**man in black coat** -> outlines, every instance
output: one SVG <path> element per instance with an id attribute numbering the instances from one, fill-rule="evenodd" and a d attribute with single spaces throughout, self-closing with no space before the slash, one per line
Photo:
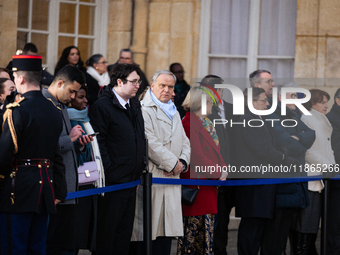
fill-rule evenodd
<path id="1" fill-rule="evenodd" d="M 233 105 L 223 100 L 223 89 L 219 88 L 215 90 L 221 98 L 222 104 L 214 105 L 212 109 L 212 114 L 207 117 L 212 121 L 219 119 L 226 120 L 229 122 L 224 124 L 220 122 L 214 126 L 216 130 L 220 143 L 220 152 L 226 165 L 236 166 L 236 157 L 234 148 L 235 144 L 234 128 L 229 125 L 230 120 L 237 121 L 240 116 L 233 116 Z M 219 255 L 226 255 L 227 253 L 226 249 L 228 242 L 228 226 L 230 219 L 229 215 L 232 209 L 235 205 L 235 187 L 231 186 L 224 186 L 218 188 L 218 212 L 215 225 L 214 236 L 214 254 Z M 214 88 L 216 84 L 223 84 L 224 82 L 221 77 L 214 75 L 206 75 L 201 82 L 202 85 L 208 85 Z"/>
<path id="2" fill-rule="evenodd" d="M 142 116 L 140 103 L 135 97 L 140 84 L 140 68 L 135 64 L 119 64 L 110 72 L 110 85 L 104 87 L 100 92 L 99 98 L 90 109 L 89 115 L 93 129 L 100 133 L 97 137 L 105 173 L 105 178 L 106 186 L 125 183 L 137 180 L 141 177 L 144 165 L 145 147 L 144 121 Z M 97 254 L 128 254 L 130 241 L 132 233 L 135 212 L 136 194 L 136 187 L 126 189 L 107 193 L 99 199 L 98 217 Z"/>
<path id="3" fill-rule="evenodd" d="M 339 215 L 340 209 L 340 180 L 330 180 L 329 203 L 327 218 L 327 239 L 326 247 L 327 251 L 326 253 L 331 255 L 340 253 L 340 219 Z M 330 112 L 326 115 L 331 124 L 333 129 L 331 139 L 332 151 L 333 149 L 334 153 L 336 164 L 340 164 L 340 89 L 338 89 L 335 94 L 334 99 L 334 104 Z"/>
<path id="4" fill-rule="evenodd" d="M 176 82 L 174 91 L 175 93 L 174 103 L 176 106 L 177 110 L 180 114 L 181 118 L 185 117 L 186 112 L 182 106 L 182 104 L 186 96 L 190 89 L 190 87 L 184 79 L 184 70 L 181 64 L 179 63 L 172 63 L 169 68 L 169 69 L 176 77 Z"/>
<path id="5" fill-rule="evenodd" d="M 239 173 L 237 177 L 250 179 L 274 177 L 276 175 L 264 174 L 261 172 L 261 167 L 271 165 L 271 166 L 286 165 L 297 163 L 291 157 L 286 156 L 275 148 L 275 141 L 269 126 L 263 120 L 261 116 L 251 113 L 247 108 L 243 117 L 242 115 L 238 122 L 240 123 L 244 122 L 244 125 L 240 124 L 237 127 L 235 132 L 236 136 L 236 149 L 239 165 L 239 170 L 253 169 L 258 166 L 260 172 L 255 171 Z M 236 216 L 241 218 L 238 235 L 238 254 L 242 255 L 257 254 L 262 244 L 264 238 L 266 225 L 275 216 L 276 202 L 276 185 L 271 184 L 267 185 L 260 185 L 240 186 L 236 187 Z M 255 87 L 253 90 L 253 107 L 257 110 L 267 110 L 268 103 L 266 94 L 264 89 Z M 248 125 L 248 120 L 256 120 L 258 127 L 252 127 L 255 121 Z M 273 255 L 265 252 L 265 249 L 262 249 L 261 254 Z M 262 121 L 265 123 L 261 126 L 258 123 Z"/>
<path id="6" fill-rule="evenodd" d="M 13 71 L 16 86 L 18 91 L 21 95 L 21 99 L 14 103 L 8 104 L 4 117 L 4 129 L 0 139 L 0 180 L 3 184 L 0 201 L 0 224 L 1 254 L 46 254 L 46 237 L 49 214 L 56 213 L 56 204 L 66 198 L 65 169 L 58 150 L 58 141 L 62 128 L 62 119 L 58 109 L 41 94 L 39 83 L 41 76 L 41 56 L 22 55 L 13 57 Z M 51 166 L 52 161 L 56 167 Z"/>

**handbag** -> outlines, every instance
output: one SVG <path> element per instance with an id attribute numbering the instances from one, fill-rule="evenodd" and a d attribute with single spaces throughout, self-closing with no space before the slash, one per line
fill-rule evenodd
<path id="1" fill-rule="evenodd" d="M 92 184 L 98 180 L 99 178 L 99 174 L 97 169 L 97 165 L 95 161 L 90 161 L 85 163 L 84 164 L 84 165 L 78 167 L 78 180 L 79 186 L 88 185 L 88 184 Z"/>
<path id="2" fill-rule="evenodd" d="M 199 185 L 198 187 L 193 189 L 182 185 L 182 195 L 181 202 L 186 205 L 188 206 L 192 206 L 194 203 L 197 196 L 199 189 Z M 199 131 L 198 130 L 195 124 L 191 122 L 190 123 L 190 124 L 194 124 L 195 127 L 197 131 Z M 199 172 L 198 175 L 197 179 L 199 179 Z M 200 140 L 200 137 L 199 138 Z"/>
<path id="3" fill-rule="evenodd" d="M 94 161 L 88 161 L 90 162 L 86 162 L 82 165 L 78 167 L 78 185 L 81 186 L 85 185 L 94 184 L 99 178 L 99 174 L 97 168 L 97 163 Z M 91 148 L 91 156 L 93 160 L 93 153 Z"/>
<path id="4" fill-rule="evenodd" d="M 182 203 L 188 206 L 192 206 L 194 203 L 199 190 L 199 187 L 193 189 L 185 186 L 182 186 Z"/>
<path id="5" fill-rule="evenodd" d="M 182 203 L 188 206 L 192 206 L 194 203 L 197 196 L 199 190 L 199 186 L 196 187 L 198 188 L 190 188 L 182 185 L 182 200 L 181 198 Z M 197 181 L 199 178 L 199 172 L 198 174 Z"/>

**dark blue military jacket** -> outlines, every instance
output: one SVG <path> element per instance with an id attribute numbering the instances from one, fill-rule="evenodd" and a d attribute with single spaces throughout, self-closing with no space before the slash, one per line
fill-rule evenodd
<path id="1" fill-rule="evenodd" d="M 3 183 L 2 186 L 0 202 L 0 212 L 16 213 L 33 212 L 41 212 L 54 213 L 56 209 L 54 203 L 55 198 L 61 199 L 65 198 L 66 193 L 65 188 L 65 168 L 62 162 L 62 159 L 58 153 L 58 141 L 62 128 L 62 118 L 60 113 L 54 104 L 45 98 L 40 91 L 29 91 L 21 96 L 25 99 L 16 106 L 12 107 L 12 117 L 15 131 L 17 138 L 18 152 L 14 153 L 15 148 L 13 138 L 9 125 L 9 119 L 5 121 L 0 139 L 0 179 Z M 57 166 L 53 169 L 52 165 L 45 164 L 43 159 L 54 161 Z M 24 165 L 28 159 L 32 160 L 33 164 Z M 54 189 L 55 185 L 59 190 L 59 194 L 55 194 Z M 41 165 L 36 163 L 41 161 Z M 17 165 L 18 161 L 21 165 Z"/>

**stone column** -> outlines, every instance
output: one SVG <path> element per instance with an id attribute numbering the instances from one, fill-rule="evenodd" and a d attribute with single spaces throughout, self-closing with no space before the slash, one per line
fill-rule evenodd
<path id="1" fill-rule="evenodd" d="M 332 100 L 335 90 L 340 86 L 340 56 L 340 2 L 332 0 L 298 0 L 296 36 L 295 66 L 294 75 L 295 78 L 309 78 L 307 79 L 298 79 L 299 85 L 308 88 L 318 88 L 326 91 L 331 95 L 330 106 L 334 101 Z"/>
<path id="2" fill-rule="evenodd" d="M 149 3 L 148 31 L 147 48 L 148 48 L 146 68 L 146 76 L 150 79 L 154 73 L 158 70 L 163 69 L 168 69 L 169 61 L 169 56 L 171 41 L 170 43 L 171 9 L 171 0 L 164 0 L 162 1 L 153 1 Z"/>
<path id="3" fill-rule="evenodd" d="M 156 71 L 162 69 L 168 69 L 170 64 L 174 62 L 178 62 L 182 64 L 184 68 L 186 81 L 189 83 L 191 78 L 196 78 L 197 74 L 200 25 L 201 0 L 152 0 L 149 5 L 149 13 L 148 46 L 147 62 L 146 66 L 148 78 Z"/>
<path id="4" fill-rule="evenodd" d="M 149 0 L 135 0 L 134 5 L 133 29 L 132 34 L 133 39 L 131 49 L 134 54 L 134 62 L 140 65 L 141 69 L 145 72 L 146 65 L 147 43 L 148 20 L 149 8 Z M 150 81 L 150 77 L 147 77 L 149 81 Z"/>
<path id="5" fill-rule="evenodd" d="M 12 58 L 16 51 L 17 37 L 17 31 L 18 9 L 18 0 L 0 0 L 0 58 L 0 67 L 6 67 L 9 62 Z"/>
<path id="6" fill-rule="evenodd" d="M 340 2 L 331 0 L 298 0 L 298 7 L 297 18 L 296 41 L 295 64 L 295 77 L 308 78 L 340 78 L 340 74 L 339 70 L 340 62 Z"/>
<path id="7" fill-rule="evenodd" d="M 108 32 L 107 55 L 107 60 L 109 64 L 113 64 L 118 60 L 119 56 L 119 51 L 123 48 L 128 48 L 130 47 L 132 20 L 132 0 L 109 0 L 109 7 L 108 14 L 109 12 L 108 25 Z"/>

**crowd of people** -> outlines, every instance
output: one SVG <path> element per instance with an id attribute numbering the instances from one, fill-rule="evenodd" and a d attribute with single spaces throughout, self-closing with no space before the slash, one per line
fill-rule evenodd
<path id="1" fill-rule="evenodd" d="M 321 173 L 310 170 L 320 165 L 328 177 L 333 177 L 340 162 L 340 88 L 335 92 L 333 108 L 327 113 L 330 94 L 320 89 L 310 89 L 311 99 L 303 105 L 307 110 L 303 115 L 295 103 L 282 103 L 286 99 L 298 99 L 297 87 L 293 82 L 276 86 L 269 70 L 257 70 L 249 75 L 251 90 L 244 90 L 245 112 L 242 116 L 233 114 L 233 105 L 223 100 L 223 89 L 215 85 L 224 83 L 222 78 L 212 74 L 205 76 L 197 86 L 190 86 L 184 79 L 184 69 L 180 63 L 172 63 L 168 70 L 155 71 L 150 85 L 139 66 L 133 62 L 133 52 L 128 49 L 121 50 L 119 60 L 110 66 L 103 55 L 95 54 L 86 61 L 86 69 L 76 46 L 70 46 L 64 49 L 55 69 L 53 79 L 48 73 L 42 74 L 42 59 L 33 43 L 25 45 L 24 54 L 14 56 L 7 68 L 0 68 L 0 112 L 3 119 L 0 142 L 0 254 L 77 254 L 81 248 L 96 254 L 143 254 L 143 185 L 81 198 L 66 199 L 68 193 L 132 182 L 140 179 L 146 167 L 155 178 L 213 180 L 271 178 L 304 177 Z M 317 254 L 315 243 L 321 218 L 323 180 L 274 184 L 230 186 L 152 185 L 152 254 L 170 255 L 173 239 L 177 238 L 177 254 L 227 254 L 229 216 L 232 208 L 236 207 L 236 216 L 241 217 L 237 245 L 238 254 L 284 255 L 289 237 L 291 254 Z M 339 212 L 340 186 L 337 180 L 330 180 L 330 190 L 327 231 L 327 254 L 338 254 L 340 250 L 340 235 Z M 231 166 L 241 167 L 286 166 L 299 170 L 288 173 L 253 172 L 242 174 L 238 171 L 202 171 L 212 166 L 227 170 Z M 225 121 L 216 126 L 214 120 L 224 120 L 246 123 L 257 121 L 264 124 L 255 127 L 251 125 L 228 125 Z M 194 194 L 189 204 L 184 196 L 185 190 Z M 273 107 L 277 109 L 270 114 L 260 114 Z M 292 120 L 297 125 L 281 125 Z"/>

